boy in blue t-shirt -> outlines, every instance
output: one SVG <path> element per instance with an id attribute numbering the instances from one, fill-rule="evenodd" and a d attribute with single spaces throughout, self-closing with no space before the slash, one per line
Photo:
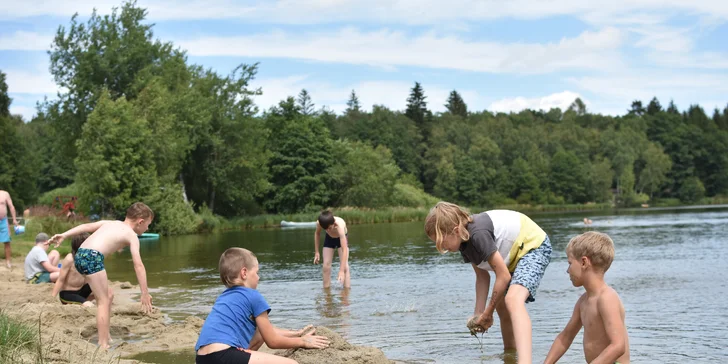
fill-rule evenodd
<path id="1" fill-rule="evenodd" d="M 329 339 L 323 336 L 314 336 L 314 331 L 302 336 L 303 330 L 295 331 L 278 329 L 271 324 L 268 317 L 271 308 L 261 294 L 256 290 L 259 279 L 257 258 L 251 251 L 240 248 L 229 248 L 222 255 L 219 262 L 220 279 L 227 288 L 217 299 L 203 326 L 195 348 L 196 354 L 196 364 L 246 364 L 252 361 L 262 363 L 295 363 L 295 361 L 270 354 L 254 351 L 262 345 L 259 336 L 272 349 L 296 348 L 323 349 L 329 345 Z"/>

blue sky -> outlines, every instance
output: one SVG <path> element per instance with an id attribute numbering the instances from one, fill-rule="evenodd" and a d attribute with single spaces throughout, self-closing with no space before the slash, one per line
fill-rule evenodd
<path id="1" fill-rule="evenodd" d="M 590 111 L 612 115 L 623 114 L 634 98 L 647 102 L 655 95 L 665 106 L 672 98 L 681 110 L 699 102 L 711 115 L 714 108 L 728 105 L 728 1 L 708 0 L 614 0 L 609 2 L 566 0 L 445 0 L 328 0 L 202 1 L 196 0 L 158 1 L 138 0 L 138 4 L 149 9 L 148 21 L 155 24 L 154 35 L 188 50 L 189 60 L 227 75 L 237 64 L 260 62 L 259 72 L 254 84 L 264 91 L 255 101 L 263 109 L 304 88 L 310 92 L 317 107 L 325 106 L 341 112 L 353 88 L 366 108 L 379 104 L 403 110 L 409 90 L 415 81 L 422 83 L 432 111 L 442 111 L 449 91 L 456 89 L 462 94 L 470 110 L 518 111 L 524 108 L 543 109 L 568 106 L 577 96 L 584 99 Z M 58 89 L 48 71 L 47 51 L 58 26 L 68 26 L 71 16 L 77 12 L 84 21 L 95 7 L 102 14 L 109 13 L 119 0 L 0 2 L 0 70 L 6 73 L 13 103 L 10 111 L 31 118 L 37 101 L 55 96 Z"/>

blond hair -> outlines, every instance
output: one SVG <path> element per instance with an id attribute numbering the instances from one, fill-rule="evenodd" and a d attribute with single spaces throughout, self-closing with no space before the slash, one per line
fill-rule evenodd
<path id="1" fill-rule="evenodd" d="M 441 253 L 446 252 L 442 246 L 445 236 L 451 233 L 458 225 L 459 238 L 463 241 L 469 240 L 470 235 L 467 229 L 467 224 L 473 221 L 470 212 L 466 209 L 452 203 L 441 201 L 431 208 L 425 221 L 425 232 L 430 239 L 434 238 L 437 250 Z"/>
<path id="2" fill-rule="evenodd" d="M 250 250 L 234 247 L 232 248 L 228 248 L 221 256 L 219 262 L 219 272 L 222 283 L 228 288 L 239 285 L 238 279 L 241 271 L 243 268 L 252 269 L 257 263 L 257 257 Z"/>
<path id="3" fill-rule="evenodd" d="M 594 231 L 590 231 L 576 236 L 570 240 L 566 248 L 567 255 L 577 259 L 583 257 L 590 258 L 591 264 L 605 272 L 608 270 L 614 260 L 615 252 L 614 244 L 611 238 L 606 234 Z"/>
<path id="4" fill-rule="evenodd" d="M 153 218 L 154 214 L 150 207 L 145 204 L 141 202 L 136 202 L 129 207 L 126 212 L 126 219 L 132 219 L 130 220 L 139 219 L 146 219 Z"/>

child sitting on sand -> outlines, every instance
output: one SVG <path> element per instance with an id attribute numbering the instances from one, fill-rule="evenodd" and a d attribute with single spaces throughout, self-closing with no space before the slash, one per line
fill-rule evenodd
<path id="1" fill-rule="evenodd" d="M 85 283 L 85 278 L 75 268 L 74 263 L 74 257 L 82 243 L 91 235 L 88 233 L 83 233 L 73 237 L 71 246 L 73 252 L 66 255 L 62 262 L 62 266 L 59 277 L 54 286 L 52 294 L 54 298 L 57 294 L 62 304 L 81 304 L 87 307 L 93 307 L 94 296 L 88 283 Z M 109 287 L 109 301 L 113 303 L 113 290 Z"/>
<path id="2" fill-rule="evenodd" d="M 572 238 L 566 248 L 569 266 L 567 270 L 573 285 L 577 287 L 583 286 L 586 291 L 577 301 L 571 318 L 564 329 L 555 339 L 544 363 L 556 363 L 567 350 L 580 330 L 584 326 L 583 348 L 586 361 L 590 363 L 619 363 L 624 364 L 630 362 L 628 333 L 625 324 L 625 311 L 617 292 L 604 282 L 604 274 L 609 268 L 614 258 L 615 252 L 613 241 L 607 234 L 591 231 Z"/>
<path id="3" fill-rule="evenodd" d="M 297 362 L 289 359 L 255 351 L 263 344 L 256 338 L 260 337 L 269 347 L 274 349 L 293 348 L 323 349 L 329 345 L 329 340 L 323 336 L 315 336 L 313 331 L 301 337 L 302 331 L 293 331 L 278 329 L 270 323 L 268 316 L 271 308 L 257 289 L 259 279 L 258 272 L 258 262 L 256 256 L 248 250 L 240 248 L 229 248 L 221 256 L 219 263 L 220 278 L 227 289 L 216 299 L 211 312 L 206 319 L 195 347 L 197 364 L 225 364 L 229 363 L 246 364 L 250 362 L 261 363 L 292 364 Z"/>

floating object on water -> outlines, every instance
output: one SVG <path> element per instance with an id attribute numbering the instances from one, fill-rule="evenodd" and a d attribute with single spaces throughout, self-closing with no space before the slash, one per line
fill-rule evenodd
<path id="1" fill-rule="evenodd" d="M 25 232 L 25 226 L 21 225 L 16 225 L 14 229 L 15 235 L 19 235 Z"/>
<path id="2" fill-rule="evenodd" d="M 160 234 L 156 233 L 144 233 L 140 235 L 138 235 L 138 238 L 141 240 L 156 240 L 160 238 Z"/>
<path id="3" fill-rule="evenodd" d="M 317 221 L 309 222 L 291 222 L 283 220 L 279 223 L 282 228 L 315 228 L 317 223 L 315 222 Z"/>

